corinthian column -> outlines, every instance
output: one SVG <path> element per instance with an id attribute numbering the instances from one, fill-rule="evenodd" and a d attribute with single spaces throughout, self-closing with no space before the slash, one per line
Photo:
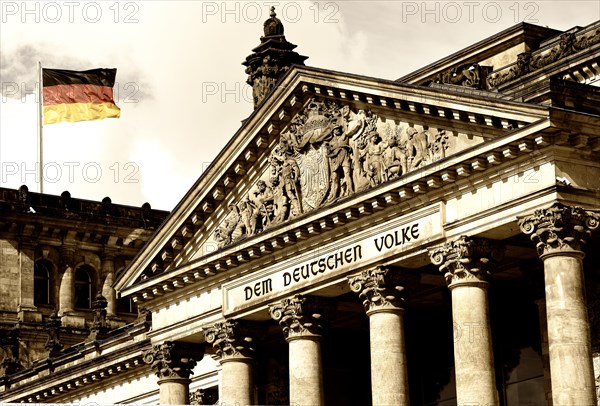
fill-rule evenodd
<path id="1" fill-rule="evenodd" d="M 321 316 L 320 312 L 309 298 L 299 296 L 295 296 L 270 306 L 270 314 L 282 327 L 285 338 L 289 345 L 290 404 L 300 406 L 324 406 L 324 398 L 321 353 Z"/>
<path id="2" fill-rule="evenodd" d="M 253 339 L 247 334 L 246 327 L 235 321 L 218 322 L 203 330 L 207 342 L 213 345 L 222 368 L 222 378 L 219 403 L 225 405 L 249 405 L 254 404 L 252 367 L 254 350 L 253 345 Z"/>
<path id="3" fill-rule="evenodd" d="M 600 224 L 598 214 L 578 208 L 557 203 L 550 208 L 537 210 L 532 215 L 518 219 L 521 230 L 535 241 L 538 253 L 544 264 L 544 272 L 551 381 L 553 404 L 557 406 L 596 405 L 596 398 L 590 338 L 590 330 L 586 305 L 583 263 L 585 243 L 591 234 Z"/>
<path id="4" fill-rule="evenodd" d="M 440 271 L 445 273 L 445 277 L 452 296 L 452 311 L 454 330 L 454 351 L 457 399 L 457 405 L 475 404 L 488 405 L 499 405 L 499 400 L 496 388 L 488 305 L 488 289 L 492 256 L 500 252 L 487 240 L 462 236 L 458 240 L 450 242 L 439 248 L 431 250 L 429 254 L 433 265 L 439 265 Z"/>
<path id="5" fill-rule="evenodd" d="M 358 294 L 364 305 L 370 324 L 370 343 L 372 394 L 372 402 L 373 406 L 394 405 L 409 405 L 408 379 L 407 372 L 404 327 L 404 303 L 403 295 L 404 287 L 399 285 L 396 277 L 385 268 L 379 266 L 373 269 L 369 269 L 349 278 L 350 289 Z"/>
<path id="6" fill-rule="evenodd" d="M 191 380 L 189 378 L 197 361 L 201 360 L 204 354 L 202 347 L 185 343 L 176 343 L 168 341 L 162 344 L 155 345 L 143 354 L 144 361 L 151 366 L 158 378 L 160 404 L 189 404 L 189 384 Z"/>

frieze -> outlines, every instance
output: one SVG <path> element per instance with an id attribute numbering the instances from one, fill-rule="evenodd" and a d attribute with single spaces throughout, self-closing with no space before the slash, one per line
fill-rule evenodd
<path id="1" fill-rule="evenodd" d="M 310 251 L 293 257 L 285 261 L 277 261 L 262 270 L 244 278 L 238 278 L 223 285 L 223 314 L 229 317 L 235 317 L 240 312 L 256 306 L 265 305 L 279 299 L 344 275 L 370 265 L 379 263 L 392 255 L 399 255 L 439 237 L 442 231 L 440 212 L 440 206 L 436 205 L 398 217 L 383 225 L 371 227 Z M 397 273 L 387 274 L 386 282 L 406 286 L 394 277 Z M 402 281 L 406 278 L 403 272 Z"/>
<path id="2" fill-rule="evenodd" d="M 348 106 L 341 106 L 334 102 L 323 102 L 313 98 L 304 110 L 292 119 L 289 128 L 282 132 L 278 142 L 268 157 L 268 168 L 264 174 L 238 202 L 229 205 L 227 215 L 213 233 L 214 240 L 220 248 L 247 237 L 349 196 L 398 178 L 412 171 L 445 157 L 449 148 L 448 136 L 445 131 L 386 122 L 369 110 L 354 111 Z"/>
<path id="3" fill-rule="evenodd" d="M 488 77 L 487 82 L 489 88 L 494 88 L 526 74 L 533 71 L 544 67 L 561 59 L 600 43 L 600 28 L 587 35 L 583 35 L 578 38 L 574 33 L 568 32 L 561 35 L 558 44 L 546 51 L 541 51 L 534 54 L 530 52 L 525 52 L 518 55 L 516 63 L 506 71 L 497 72 Z"/>

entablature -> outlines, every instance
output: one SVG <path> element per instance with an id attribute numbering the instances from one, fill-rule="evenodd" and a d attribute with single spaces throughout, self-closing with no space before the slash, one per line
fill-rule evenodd
<path id="1" fill-rule="evenodd" d="M 493 173 L 499 165 L 515 160 L 521 161 L 530 154 L 539 155 L 540 151 L 549 146 L 560 145 L 588 150 L 587 144 L 581 144 L 580 135 L 566 133 L 552 126 L 547 119 L 469 149 L 408 174 L 395 181 L 384 184 L 290 222 L 237 242 L 218 251 L 202 256 L 168 272 L 124 290 L 123 294 L 132 296 L 135 302 L 145 302 L 149 308 L 166 305 L 174 297 L 182 298 L 188 292 L 197 292 L 199 288 L 208 289 L 263 268 L 267 264 L 304 251 L 313 249 L 329 239 L 335 239 L 337 234 L 358 231 L 362 226 L 368 227 L 386 219 L 381 213 L 400 207 L 413 210 L 423 204 L 443 200 L 446 193 L 451 193 L 458 179 L 468 179 L 476 174 L 480 177 L 485 177 L 486 172 Z"/>

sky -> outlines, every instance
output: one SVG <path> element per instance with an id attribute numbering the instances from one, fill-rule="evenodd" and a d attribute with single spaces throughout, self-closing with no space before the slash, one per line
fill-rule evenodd
<path id="1" fill-rule="evenodd" d="M 587 25 L 600 19 L 600 1 L 340 1 L 171 1 L 161 0 L 125 1 L 10 1 L 0 0 L 0 187 L 16 188 L 25 183 L 31 191 L 38 192 L 37 169 L 38 111 L 36 90 L 38 60 L 47 68 L 82 70 L 104 67 L 117 69 L 115 100 L 121 111 L 121 118 L 47 125 L 43 129 L 43 192 L 58 195 L 67 189 L 74 198 L 101 200 L 108 195 L 114 203 L 139 206 L 148 201 L 155 209 L 172 210 L 253 110 L 251 92 L 241 63 L 260 42 L 264 22 L 269 16 L 269 8 L 274 5 L 279 19 L 284 23 L 286 40 L 298 45 L 296 52 L 309 57 L 305 65 L 387 79 L 396 79 L 522 21 L 562 30 Z"/>

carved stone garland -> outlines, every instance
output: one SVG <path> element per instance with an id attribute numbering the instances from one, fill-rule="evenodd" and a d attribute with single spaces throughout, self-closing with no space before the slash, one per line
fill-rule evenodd
<path id="1" fill-rule="evenodd" d="M 573 33 L 565 33 L 561 35 L 559 43 L 547 52 L 538 54 L 533 56 L 531 52 L 526 52 L 519 54 L 515 65 L 506 72 L 499 72 L 488 77 L 487 82 L 489 87 L 493 88 L 503 84 L 532 71 L 539 69 L 570 55 L 588 48 L 600 42 L 600 27 L 592 33 L 579 38 Z"/>
<path id="2" fill-rule="evenodd" d="M 347 106 L 340 107 L 337 103 L 319 101 L 313 98 L 304 111 L 293 118 L 288 130 L 282 133 L 278 144 L 269 155 L 269 170 L 238 203 L 229 206 L 230 211 L 213 235 L 220 248 L 279 224 L 338 200 L 397 178 L 429 163 L 445 158 L 448 147 L 448 137 L 443 130 L 418 130 L 412 127 L 393 127 L 389 123 L 378 130 L 378 116 L 370 111 L 360 110 L 355 113 Z"/>

